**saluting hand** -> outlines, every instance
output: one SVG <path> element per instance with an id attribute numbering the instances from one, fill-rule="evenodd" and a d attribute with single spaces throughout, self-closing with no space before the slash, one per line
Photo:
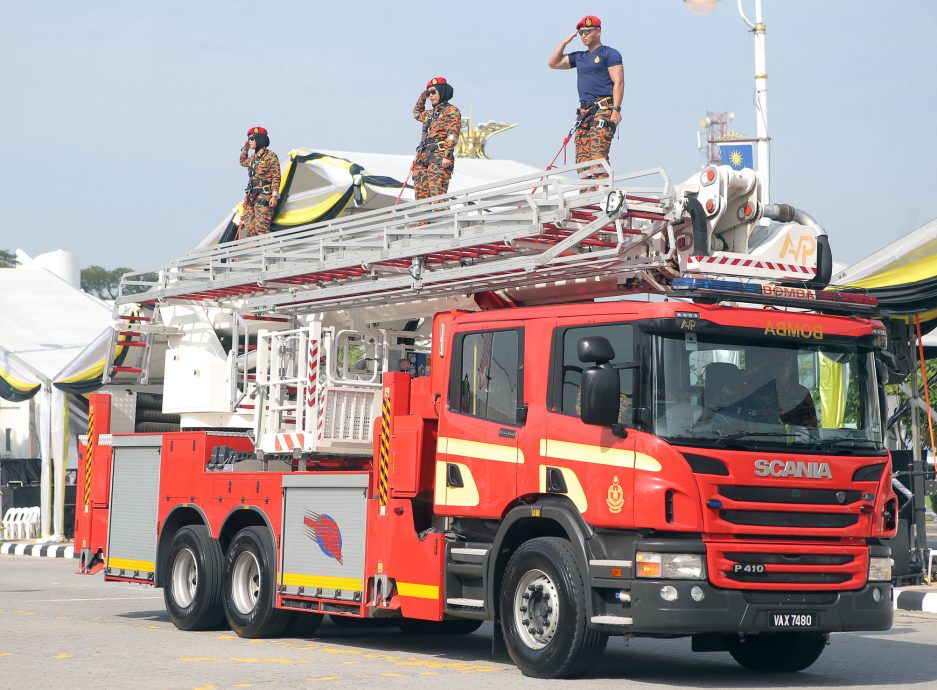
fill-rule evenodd
<path id="1" fill-rule="evenodd" d="M 564 41 L 564 45 L 567 45 L 573 41 L 578 35 L 578 30 L 576 30 L 567 37 Z"/>

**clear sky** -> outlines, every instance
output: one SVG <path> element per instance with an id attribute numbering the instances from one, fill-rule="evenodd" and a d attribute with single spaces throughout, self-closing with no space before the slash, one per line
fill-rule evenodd
<path id="1" fill-rule="evenodd" d="M 576 101 L 574 73 L 548 70 L 545 59 L 584 13 L 603 19 L 603 41 L 623 53 L 626 81 L 623 124 L 612 148 L 611 164 L 620 172 L 661 165 L 675 181 L 689 177 L 703 163 L 694 137 L 705 111 L 736 111 L 735 128 L 754 135 L 753 39 L 730 0 L 709 17 L 693 17 L 678 0 L 412 2 L 299 2 L 183 1 L 137 2 L 5 2 L 0 33 L 3 95 L 0 122 L 7 141 L 0 178 L 6 203 L 0 218 L 0 249 L 21 248 L 33 255 L 59 247 L 78 253 L 83 266 L 156 268 L 195 245 L 240 199 L 247 175 L 236 161 L 248 127 L 259 124 L 271 130 L 271 148 L 283 157 L 293 147 L 410 154 L 420 134 L 409 110 L 429 77 L 444 74 L 455 87 L 453 102 L 479 119 L 518 122 L 518 128 L 491 140 L 488 154 L 545 167 L 569 129 Z M 851 264 L 937 216 L 934 131 L 937 108 L 937 2 L 930 0 L 766 0 L 769 134 L 772 138 L 772 201 L 792 203 L 814 216 L 830 233 L 835 261 Z"/>

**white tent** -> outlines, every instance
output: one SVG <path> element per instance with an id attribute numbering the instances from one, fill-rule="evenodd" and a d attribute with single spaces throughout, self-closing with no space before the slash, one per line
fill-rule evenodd
<path id="1" fill-rule="evenodd" d="M 69 461 L 69 409 L 65 391 L 54 385 L 62 371 L 68 367 L 107 326 L 110 319 L 110 308 L 100 300 L 81 291 L 43 268 L 0 268 L 0 371 L 0 396 L 20 403 L 38 395 L 36 410 L 38 416 L 39 444 L 42 463 L 41 485 L 42 503 L 41 523 L 44 536 L 60 537 L 63 533 L 65 472 Z M 54 501 L 48 501 L 54 486 Z"/>

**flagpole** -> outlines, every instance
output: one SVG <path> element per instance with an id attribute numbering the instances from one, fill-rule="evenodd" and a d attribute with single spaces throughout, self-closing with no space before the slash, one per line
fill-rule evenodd
<path id="1" fill-rule="evenodd" d="M 750 27 L 754 36 L 755 58 L 755 94 L 757 154 L 756 172 L 760 177 L 762 184 L 762 196 L 760 200 L 764 204 L 769 203 L 770 177 L 770 143 L 767 127 L 767 81 L 766 58 L 766 29 L 763 19 L 762 0 L 755 0 L 755 23 L 751 22 L 745 14 L 743 6 L 743 0 L 737 0 L 738 11 L 744 22 Z"/>

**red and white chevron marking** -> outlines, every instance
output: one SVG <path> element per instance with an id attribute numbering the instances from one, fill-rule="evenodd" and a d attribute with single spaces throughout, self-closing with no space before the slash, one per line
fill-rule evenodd
<path id="1" fill-rule="evenodd" d="M 313 407 L 316 401 L 317 397 L 318 369 L 318 340 L 309 340 L 309 353 L 307 365 L 308 373 L 307 398 L 307 407 Z"/>
<path id="2" fill-rule="evenodd" d="M 317 440 L 322 441 L 324 430 L 324 422 L 326 414 L 325 399 L 326 395 L 325 386 L 320 387 L 318 412 L 317 429 Z"/>
<path id="3" fill-rule="evenodd" d="M 807 279 L 816 276 L 816 268 L 812 267 L 762 259 L 758 259 L 743 255 L 724 253 L 719 252 L 711 256 L 690 256 L 687 260 L 687 270 L 691 272 L 752 277 L 765 277 Z"/>
<path id="4" fill-rule="evenodd" d="M 297 449 L 304 450 L 305 438 L 305 434 L 299 433 L 283 433 L 274 435 L 274 451 L 287 452 Z"/>

